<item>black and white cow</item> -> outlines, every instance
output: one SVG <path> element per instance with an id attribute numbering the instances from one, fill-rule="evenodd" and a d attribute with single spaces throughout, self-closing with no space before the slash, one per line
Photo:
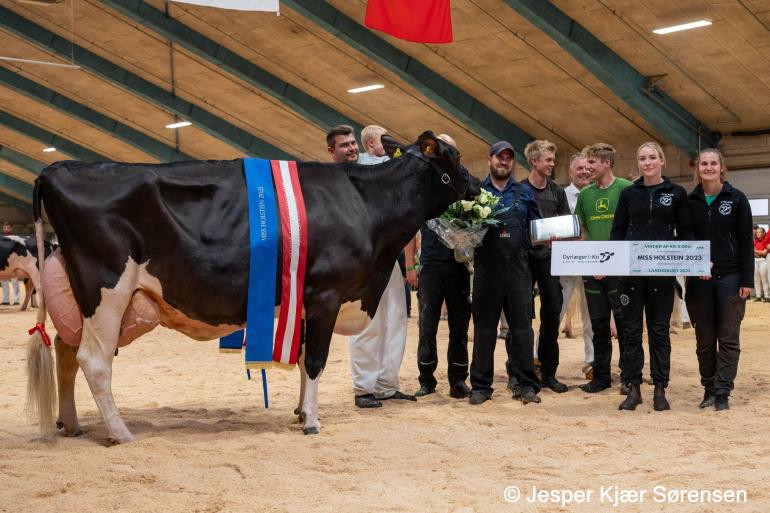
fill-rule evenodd
<path id="1" fill-rule="evenodd" d="M 23 237 L 14 235 L 0 236 L 0 280 L 8 280 L 14 278 L 25 281 L 25 297 L 21 307 L 22 312 L 27 309 L 33 290 L 40 285 L 40 276 L 37 259 L 37 244 L 34 236 Z M 51 255 L 51 245 L 45 241 L 45 256 Z"/>
<path id="2" fill-rule="evenodd" d="M 80 433 L 74 401 L 74 377 L 81 366 L 114 443 L 135 440 L 118 413 L 111 390 L 111 364 L 116 348 L 158 323 L 201 340 L 218 338 L 244 326 L 249 268 L 249 226 L 243 160 L 227 161 L 197 161 L 154 165 L 106 163 L 59 162 L 43 170 L 36 181 L 34 202 L 36 223 L 39 231 L 41 200 L 58 237 L 61 253 L 47 260 L 43 273 L 43 296 L 47 305 L 69 295 L 83 316 L 82 330 L 56 345 L 59 377 L 59 425 L 67 436 Z M 307 211 L 309 243 L 304 298 L 305 331 L 300 360 L 302 383 L 298 410 L 305 434 L 319 433 L 317 386 L 328 355 L 332 332 L 351 334 L 359 331 L 374 314 L 399 253 L 426 220 L 440 215 L 452 201 L 477 194 L 480 182 L 459 163 L 459 153 L 427 131 L 400 157 L 372 167 L 350 164 L 298 163 L 298 174 Z M 39 385 L 40 373 L 31 373 L 32 401 L 38 400 L 42 417 L 53 408 L 54 396 Z M 73 308 L 60 304 L 50 313 L 58 329 L 57 318 Z M 40 347 L 39 337 L 32 336 L 30 350 Z M 133 317 L 141 317 L 144 329 L 137 329 Z"/>

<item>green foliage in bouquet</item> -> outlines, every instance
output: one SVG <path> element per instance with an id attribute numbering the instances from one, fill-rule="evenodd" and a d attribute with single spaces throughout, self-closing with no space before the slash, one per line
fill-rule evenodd
<path id="1" fill-rule="evenodd" d="M 450 205 L 445 212 L 441 215 L 441 219 L 448 221 L 454 227 L 463 229 L 470 228 L 477 228 L 501 225 L 501 221 L 497 219 L 498 216 L 509 209 L 509 207 L 498 207 L 501 198 L 482 188 L 480 194 L 473 200 L 460 200 Z"/>

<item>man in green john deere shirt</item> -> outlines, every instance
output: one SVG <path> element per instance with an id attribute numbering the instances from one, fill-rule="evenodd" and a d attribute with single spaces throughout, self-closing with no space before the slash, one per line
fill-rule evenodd
<path id="1" fill-rule="evenodd" d="M 597 143 L 582 149 L 586 160 L 586 167 L 591 173 L 593 183 L 580 191 L 575 211 L 582 224 L 583 238 L 592 241 L 604 241 L 609 240 L 615 212 L 621 191 L 632 184 L 631 181 L 615 177 L 613 173 L 615 150 L 611 145 L 604 143 Z M 624 389 L 624 368 L 622 356 L 622 348 L 624 340 L 624 330 L 621 309 L 621 291 L 619 277 L 597 276 L 587 276 L 583 278 L 587 303 L 593 329 L 594 359 L 593 377 L 589 382 L 579 386 L 584 391 L 590 393 L 599 392 L 611 386 L 611 371 L 612 350 L 610 326 L 610 314 L 614 314 L 617 328 L 620 354 L 621 382 L 621 393 Z"/>

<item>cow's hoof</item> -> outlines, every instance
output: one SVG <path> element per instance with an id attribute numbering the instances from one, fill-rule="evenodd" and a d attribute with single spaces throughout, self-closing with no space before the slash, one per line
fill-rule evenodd
<path id="1" fill-rule="evenodd" d="M 108 444 L 112 446 L 117 445 L 121 445 L 136 442 L 135 436 L 128 434 L 130 435 L 119 437 L 108 437 Z"/>
<path id="2" fill-rule="evenodd" d="M 302 412 L 300 408 L 298 407 L 296 408 L 295 409 L 293 413 L 296 415 L 300 415 Z"/>
<path id="3" fill-rule="evenodd" d="M 69 428 L 65 427 L 63 432 L 63 436 L 68 437 L 77 437 L 82 435 L 86 432 L 78 425 L 73 428 Z"/>
<path id="4" fill-rule="evenodd" d="M 57 420 L 56 424 L 56 428 L 58 429 L 62 429 L 64 427 L 64 423 L 62 421 L 58 420 Z"/>
<path id="5" fill-rule="evenodd" d="M 299 412 L 298 415 L 298 422 L 304 424 L 305 422 L 306 416 L 304 412 Z"/>
<path id="6" fill-rule="evenodd" d="M 306 435 L 316 435 L 320 433 L 320 429 L 318 427 L 312 426 L 314 427 L 309 427 L 303 428 L 303 433 Z"/>

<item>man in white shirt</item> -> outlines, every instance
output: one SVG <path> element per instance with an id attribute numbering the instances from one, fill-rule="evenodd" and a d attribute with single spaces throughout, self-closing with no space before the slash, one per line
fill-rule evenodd
<path id="1" fill-rule="evenodd" d="M 587 379 L 591 379 L 590 373 L 592 369 L 593 357 L 593 333 L 581 276 L 562 276 L 560 279 L 562 287 L 563 301 L 559 319 L 560 325 L 564 318 L 574 294 L 577 294 L 577 306 L 580 310 L 583 324 L 582 334 L 584 339 L 585 365 L 583 369 Z M 570 211 L 574 212 L 580 190 L 591 183 L 591 174 L 586 168 L 586 159 L 580 152 L 571 157 L 569 169 L 571 184 L 564 189 L 568 200 Z M 568 315 L 568 326 L 571 326 L 572 315 Z"/>
<path id="2" fill-rule="evenodd" d="M 356 406 L 360 408 L 377 408 L 382 406 L 382 400 L 397 399 L 416 401 L 416 397 L 400 392 L 399 373 L 406 342 L 407 328 L 406 305 L 404 282 L 398 263 L 394 261 L 394 267 L 388 284 L 380 300 L 376 313 L 359 334 L 350 337 L 350 362 Z M 362 143 L 367 150 L 366 154 L 359 156 L 359 151 L 352 127 L 341 125 L 331 129 L 327 135 L 327 148 L 334 162 L 341 163 L 347 162 L 371 165 L 389 160 L 379 139 L 385 131 L 382 127 L 372 126 L 364 128 L 362 132 Z M 377 140 L 372 145 L 371 137 Z"/>

